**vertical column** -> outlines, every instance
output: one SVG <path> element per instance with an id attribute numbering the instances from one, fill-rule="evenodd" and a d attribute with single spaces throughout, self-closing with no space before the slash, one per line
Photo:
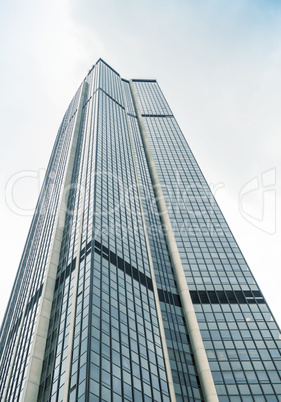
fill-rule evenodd
<path id="1" fill-rule="evenodd" d="M 121 89 L 122 87 L 122 93 L 124 104 L 129 137 L 131 151 L 134 168 L 138 194 L 140 204 L 140 208 L 142 216 L 142 221 L 144 229 L 144 232 L 147 249 L 152 281 L 155 300 L 156 309 L 159 323 L 159 328 L 163 350 L 163 354 L 165 362 L 167 378 L 171 401 L 175 402 L 176 398 L 169 357 L 163 322 L 162 317 L 160 303 L 158 295 L 157 287 L 153 265 L 151 253 L 147 231 L 144 213 L 138 179 L 133 147 L 132 140 L 132 136 L 130 126 L 128 118 L 126 105 L 123 84 L 120 78 Z"/>
<path id="2" fill-rule="evenodd" d="M 22 400 L 28 402 L 36 402 L 39 389 L 42 368 L 47 337 L 52 304 L 60 252 L 62 238 L 67 207 L 67 200 L 65 196 L 65 191 L 71 182 L 77 144 L 80 130 L 84 100 L 87 93 L 87 83 L 84 81 L 82 85 L 76 118 L 73 130 L 73 135 L 67 162 L 64 180 L 62 186 L 57 217 L 55 223 L 54 235 L 51 247 L 50 257 L 47 263 L 44 285 L 38 315 L 38 320 L 36 326 L 35 331 L 29 364 L 27 370 L 27 376 L 23 394 Z"/>
<path id="3" fill-rule="evenodd" d="M 70 325 L 68 345 L 66 363 L 66 373 L 64 386 L 63 393 L 63 401 L 67 402 L 69 398 L 69 387 L 71 370 L 72 354 L 73 350 L 74 332 L 75 327 L 76 307 L 79 273 L 82 236 L 83 219 L 85 203 L 86 183 L 86 174 L 88 165 L 89 155 L 89 147 L 90 135 L 88 135 L 86 139 L 85 150 L 85 159 L 82 176 L 81 190 L 80 211 L 80 216 L 78 217 L 77 232 L 77 252 L 75 268 L 73 272 L 74 277 L 73 292 L 72 298 L 73 302 L 71 314 L 70 319 Z"/>
<path id="4" fill-rule="evenodd" d="M 187 284 L 176 242 L 172 228 L 163 194 L 156 169 L 142 117 L 138 103 L 138 100 L 133 83 L 130 79 L 130 86 L 133 100 L 138 120 L 139 127 L 152 182 L 156 200 L 162 223 L 165 229 L 165 237 L 174 273 L 177 286 L 181 301 L 187 329 L 189 335 L 202 390 L 205 402 L 217 402 L 218 398 L 201 335 L 193 305 Z"/>

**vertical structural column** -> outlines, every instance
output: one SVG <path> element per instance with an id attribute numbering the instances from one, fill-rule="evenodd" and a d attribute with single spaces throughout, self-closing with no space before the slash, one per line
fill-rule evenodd
<path id="1" fill-rule="evenodd" d="M 71 181 L 77 144 L 80 128 L 83 107 L 85 96 L 87 92 L 87 83 L 84 81 L 82 85 L 76 118 L 73 130 L 73 134 L 66 166 L 65 175 L 61 191 L 57 216 L 55 223 L 55 233 L 52 241 L 50 257 L 47 263 L 46 272 L 41 300 L 38 316 L 38 321 L 36 325 L 30 359 L 27 371 L 27 376 L 22 400 L 28 402 L 36 402 L 38 394 L 47 337 L 53 298 L 58 265 L 62 238 L 67 207 L 67 199 L 64 192 L 71 183 Z"/>
<path id="2" fill-rule="evenodd" d="M 121 79 L 120 81 L 121 83 L 122 93 L 125 109 L 126 118 L 129 136 L 130 145 L 135 174 L 136 181 L 142 219 L 144 229 L 145 239 L 147 247 L 148 257 L 150 268 L 154 294 L 155 300 L 156 309 L 159 323 L 159 327 L 163 350 L 163 354 L 166 368 L 166 372 L 168 381 L 168 385 L 170 393 L 171 402 L 175 402 L 176 398 L 169 357 L 164 327 L 163 322 L 157 288 L 153 264 L 150 247 L 147 231 L 144 211 L 141 196 L 134 153 L 131 130 L 128 118 L 123 85 Z"/>
<path id="3" fill-rule="evenodd" d="M 70 317 L 70 327 L 68 345 L 67 355 L 66 360 L 66 374 L 63 393 L 63 402 L 67 402 L 69 399 L 69 389 L 72 357 L 74 336 L 75 327 L 76 307 L 78 288 L 79 270 L 80 264 L 81 242 L 82 235 L 83 217 L 85 204 L 86 182 L 86 173 L 88 165 L 89 155 L 89 147 L 90 135 L 87 135 L 85 147 L 85 159 L 82 176 L 81 185 L 80 213 L 80 215 L 78 218 L 77 231 L 77 252 L 75 268 L 73 272 L 74 277 L 73 292 L 73 302 L 72 309 Z"/>
<path id="4" fill-rule="evenodd" d="M 136 93 L 132 80 L 130 80 L 130 86 L 133 100 L 137 116 L 140 131 L 154 191 L 157 204 L 160 215 L 161 221 L 164 227 L 165 237 L 180 297 L 181 301 L 187 329 L 189 336 L 201 385 L 205 402 L 217 402 L 218 398 L 206 353 L 197 320 L 184 272 L 176 242 L 173 231 L 160 183 L 155 165 L 149 143 L 146 131 L 140 110 Z"/>

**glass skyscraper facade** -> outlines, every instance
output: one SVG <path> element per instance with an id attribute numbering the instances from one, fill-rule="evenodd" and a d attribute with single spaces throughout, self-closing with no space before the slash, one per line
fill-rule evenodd
<path id="1" fill-rule="evenodd" d="M 91 69 L 69 105 L 59 129 L 0 333 L 0 399 L 4 401 L 212 401 L 260 401 L 277 402 L 281 400 L 281 341 L 280 330 L 222 214 L 156 80 L 124 79 L 101 59 Z"/>

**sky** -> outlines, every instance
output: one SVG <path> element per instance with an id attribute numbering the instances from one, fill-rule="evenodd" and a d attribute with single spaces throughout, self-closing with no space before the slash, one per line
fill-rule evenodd
<path id="1" fill-rule="evenodd" d="M 174 113 L 244 255 L 277 321 L 281 326 L 281 219 L 280 215 L 281 195 L 281 112 L 281 2 L 272 0 L 238 0 L 234 2 L 222 0 L 156 0 L 152 1 L 102 0 L 66 0 L 42 2 L 33 0 L 2 1 L 0 8 L 0 129 L 1 137 L 0 160 L 0 227 L 2 264 L 0 270 L 0 322 L 2 320 L 21 256 L 39 191 L 58 128 L 68 104 L 89 69 L 101 57 L 125 78 L 156 78 L 160 85 Z"/>

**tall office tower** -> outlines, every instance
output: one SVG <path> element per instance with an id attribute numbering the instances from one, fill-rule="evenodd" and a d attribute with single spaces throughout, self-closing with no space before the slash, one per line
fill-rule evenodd
<path id="1" fill-rule="evenodd" d="M 165 401 L 259 401 L 276 402 L 281 400 L 281 371 L 280 330 L 222 215 L 159 87 L 155 80 L 126 80 L 100 59 L 89 72 L 71 102 L 60 126 L 1 330 L 1 354 L 0 385 L 1 401 Z"/>

